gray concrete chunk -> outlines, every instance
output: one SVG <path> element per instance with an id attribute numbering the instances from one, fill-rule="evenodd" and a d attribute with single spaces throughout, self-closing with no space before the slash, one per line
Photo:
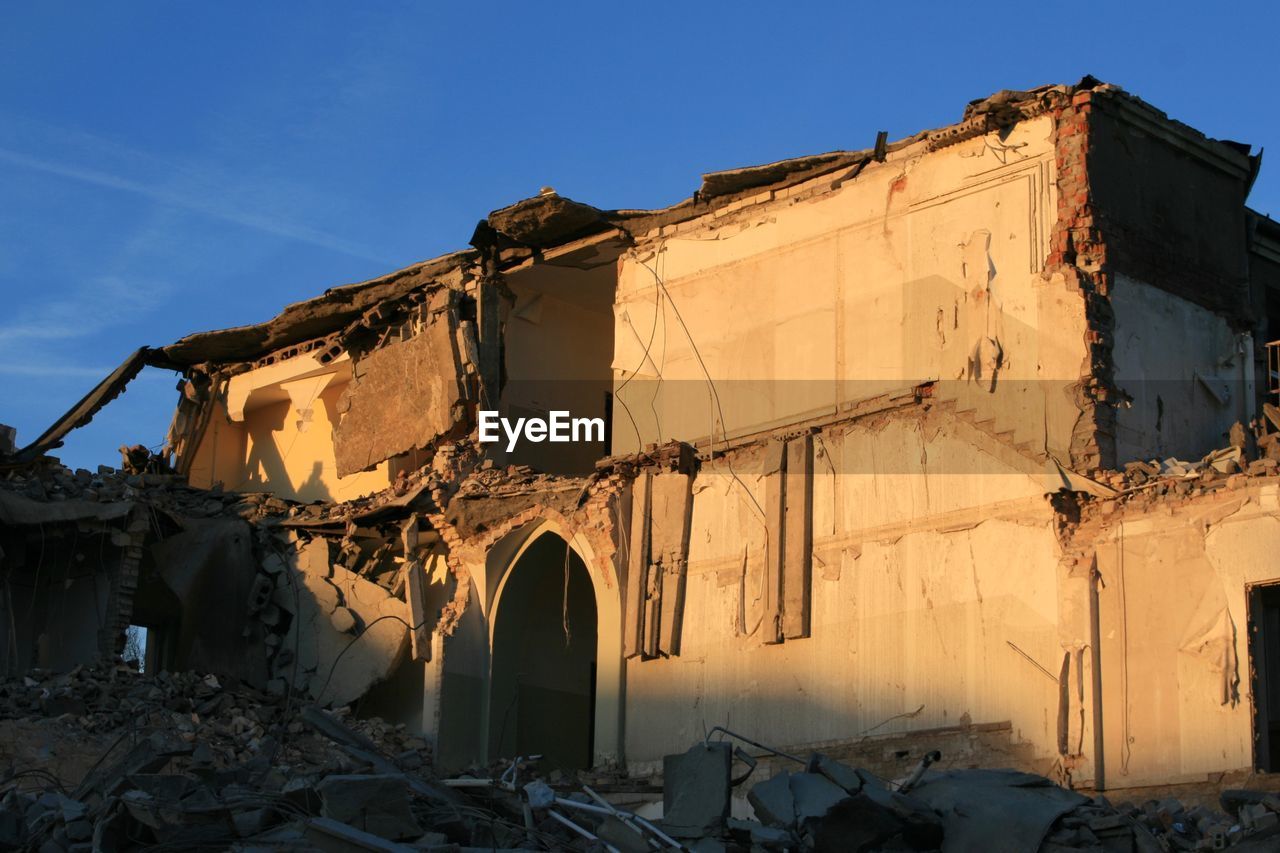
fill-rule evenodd
<path id="1" fill-rule="evenodd" d="M 756 817 L 763 823 L 769 826 L 786 828 L 794 825 L 796 820 L 795 802 L 789 781 L 789 774 L 784 772 L 753 786 L 747 797 L 755 812 Z"/>
<path id="2" fill-rule="evenodd" d="M 821 818 L 835 805 L 850 796 L 845 790 L 821 775 L 813 773 L 797 773 L 791 775 L 789 779 L 790 788 L 794 799 L 794 807 L 797 822 L 802 823 L 808 820 Z"/>
<path id="3" fill-rule="evenodd" d="M 688 838 L 719 834 L 729 813 L 732 748 L 726 741 L 707 745 L 699 744 L 682 754 L 665 756 L 663 761 L 664 799 L 663 824 L 673 837 Z"/>
<path id="4" fill-rule="evenodd" d="M 850 794 L 856 794 L 861 790 L 863 783 L 862 777 L 852 768 L 840 762 L 823 755 L 819 755 L 817 763 L 817 771 L 829 780 L 842 788 Z"/>
<path id="5" fill-rule="evenodd" d="M 388 775 L 331 775 L 321 781 L 316 789 L 321 798 L 323 816 L 388 839 L 416 838 L 424 832 L 414 819 L 410 807 L 408 782 L 403 776 Z"/>

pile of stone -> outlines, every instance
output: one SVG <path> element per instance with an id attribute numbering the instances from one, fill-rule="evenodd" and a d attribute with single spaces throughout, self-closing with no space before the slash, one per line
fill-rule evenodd
<path id="1" fill-rule="evenodd" d="M 160 672 L 153 676 L 143 675 L 127 664 L 80 667 L 61 675 L 34 670 L 22 677 L 0 680 L 0 720 L 45 720 L 70 732 L 89 734 L 118 733 L 125 740 L 136 740 L 151 732 L 164 731 L 178 741 L 198 747 L 198 758 L 220 771 L 258 758 L 265 749 L 276 749 L 273 759 L 301 773 L 317 772 L 343 762 L 343 754 L 330 740 L 311 731 L 297 715 L 298 701 L 253 689 L 246 685 L 226 685 L 214 674 Z M 353 730 L 399 760 L 420 766 L 431 762 L 426 742 L 400 727 L 372 718 L 353 721 Z M 348 712 L 346 707 L 330 713 L 336 719 L 344 719 Z"/>
<path id="2" fill-rule="evenodd" d="M 1125 803 L 1113 807 L 1105 797 L 1099 797 L 1072 810 L 1057 822 L 1041 850 L 1047 853 L 1063 850 L 1091 849 L 1095 850 L 1132 849 L 1139 852 L 1211 850 L 1266 851 L 1280 849 L 1280 797 L 1269 793 L 1245 791 L 1225 791 L 1221 796 L 1222 812 L 1200 806 L 1186 807 L 1174 797 L 1147 801 L 1140 805 Z"/>
<path id="3" fill-rule="evenodd" d="M 1255 422 L 1250 430 L 1237 422 L 1230 431 L 1228 446 L 1214 451 L 1195 461 L 1183 460 L 1174 457 L 1133 461 L 1125 464 L 1124 469 L 1104 476 L 1104 483 L 1122 493 L 1185 496 L 1212 490 L 1236 483 L 1245 478 L 1280 476 L 1280 410 L 1268 404 L 1265 421 Z"/>
<path id="4" fill-rule="evenodd" d="M 183 516 L 200 518 L 242 513 L 248 508 L 242 505 L 249 496 L 225 492 L 220 489 L 206 490 L 188 486 L 184 478 L 175 474 L 129 473 L 106 466 L 99 466 L 95 473 L 85 469 L 69 469 L 53 458 L 42 458 L 35 463 L 12 469 L 0 475 L 0 489 L 40 502 L 62 502 L 74 500 L 104 503 L 124 501 L 145 500 L 161 509 Z M 288 503 L 264 496 L 253 496 L 255 507 L 269 500 L 276 500 L 280 511 L 287 511 Z"/>
<path id="5" fill-rule="evenodd" d="M 39 766 L 0 768 L 0 849 L 30 848 L 45 851 L 129 850 L 143 847 L 312 850 L 458 850 L 462 848 L 587 849 L 587 842 L 561 823 L 543 827 L 526 818 L 516 787 L 529 779 L 529 768 L 523 764 L 510 771 L 508 780 L 470 779 L 454 786 L 433 779 L 428 744 L 399 726 L 373 719 L 351 720 L 345 708 L 335 713 L 242 687 L 225 685 L 215 676 L 192 673 L 140 674 L 123 664 L 56 674 L 36 672 L 0 683 L 0 718 L 41 721 L 66 749 L 95 742 L 93 733 L 119 733 L 82 779 L 60 779 Z"/>
<path id="6" fill-rule="evenodd" d="M 575 850 L 644 853 L 651 850 L 720 851 L 1087 851 L 1280 850 L 1280 795 L 1243 791 L 1224 792 L 1221 812 L 1171 799 L 1121 806 L 1059 787 L 1044 777 L 1010 770 L 936 770 L 936 752 L 904 778 L 893 782 L 819 754 L 803 759 L 774 754 L 797 765 L 760 780 L 757 759 L 726 741 L 706 741 L 663 761 L 662 817 L 647 817 L 615 805 L 604 794 L 627 786 L 619 772 L 538 775 L 536 759 L 502 763 L 447 780 L 435 777 L 426 742 L 401 727 L 375 719 L 353 720 L 347 708 L 332 712 L 199 673 L 142 674 L 125 665 L 82 668 L 63 674 L 36 672 L 0 682 L 0 720 L 34 721 L 62 732 L 62 744 L 106 744 L 81 778 L 59 778 L 37 765 L 0 767 L 0 848 L 49 851 L 130 850 L 145 847 L 349 851 Z M 734 792 L 751 780 L 745 796 L 755 819 L 731 817 Z M 633 781 L 631 792 L 658 790 Z"/>

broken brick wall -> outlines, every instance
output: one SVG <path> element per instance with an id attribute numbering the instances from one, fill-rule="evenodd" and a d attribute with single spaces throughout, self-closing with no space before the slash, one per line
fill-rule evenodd
<path id="1" fill-rule="evenodd" d="M 1074 395 L 1081 411 L 1070 450 L 1073 468 L 1083 471 L 1117 467 L 1132 459 L 1174 454 L 1195 458 L 1222 444 L 1231 423 L 1251 417 L 1253 404 L 1253 356 L 1250 339 L 1237 336 L 1252 324 L 1245 241 L 1244 203 L 1249 181 L 1249 159 L 1234 146 L 1212 141 L 1119 92 L 1105 88 L 1079 92 L 1053 109 L 1057 153 L 1058 215 L 1046 274 L 1084 297 L 1089 357 Z"/>

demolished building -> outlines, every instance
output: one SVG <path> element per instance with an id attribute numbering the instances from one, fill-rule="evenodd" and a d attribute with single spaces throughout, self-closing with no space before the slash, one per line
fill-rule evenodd
<path id="1" fill-rule="evenodd" d="M 293 305 L 263 324 L 203 333 L 136 353 L 38 440 L 7 455 L 0 509 L 8 629 L 0 639 L 9 670 L 62 669 L 118 654 L 130 624 L 148 629 L 147 666 L 225 673 L 258 689 L 376 713 L 420 733 L 443 768 L 535 753 L 566 769 L 613 763 L 646 774 L 719 723 L 800 752 L 817 747 L 901 764 L 941 746 L 955 766 L 1016 767 L 1096 790 L 1198 781 L 1228 771 L 1280 770 L 1280 489 L 1275 340 L 1280 339 L 1280 226 L 1245 206 L 1261 160 L 1244 145 L 1211 139 L 1113 86 L 1091 80 L 996 95 L 967 105 L 960 123 L 898 141 L 707 175 L 692 198 L 661 211 L 602 210 L 547 192 L 494 212 L 474 230 L 470 248 Z M 60 471 L 45 457 L 147 365 L 181 372 L 180 397 L 162 460 L 143 457 L 128 474 Z M 603 441 L 481 443 L 478 412 L 530 419 L 562 412 L 606 423 Z"/>

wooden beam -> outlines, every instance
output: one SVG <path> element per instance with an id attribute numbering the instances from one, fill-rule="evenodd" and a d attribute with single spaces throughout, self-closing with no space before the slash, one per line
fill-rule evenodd
<path id="1" fill-rule="evenodd" d="M 766 497 L 765 504 L 767 535 L 764 616 L 761 629 L 763 642 L 773 644 L 783 642 L 783 575 L 786 445 L 783 441 L 771 440 L 765 450 L 764 469 Z"/>
<path id="2" fill-rule="evenodd" d="M 787 442 L 785 474 L 783 556 L 783 633 L 788 640 L 810 636 L 812 576 L 812 503 L 813 481 L 812 440 L 808 434 Z"/>

